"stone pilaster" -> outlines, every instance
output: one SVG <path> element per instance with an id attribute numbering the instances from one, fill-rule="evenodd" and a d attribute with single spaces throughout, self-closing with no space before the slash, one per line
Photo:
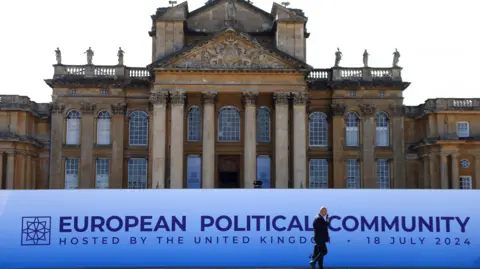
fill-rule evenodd
<path id="1" fill-rule="evenodd" d="M 7 158 L 7 162 L 6 181 L 6 186 L 5 186 L 7 190 L 11 190 L 14 189 L 15 173 L 15 153 L 8 153 Z"/>
<path id="2" fill-rule="evenodd" d="M 429 189 L 431 188 L 430 173 L 429 175 L 430 167 L 431 157 L 429 154 L 425 154 L 424 156 L 423 154 L 423 189 Z"/>
<path id="3" fill-rule="evenodd" d="M 127 105 L 126 103 L 120 103 L 111 105 L 112 116 L 111 133 L 112 148 L 111 171 L 109 183 L 109 188 L 114 189 L 119 189 L 123 188 L 123 178 L 124 156 L 124 134 L 125 116 Z"/>
<path id="4" fill-rule="evenodd" d="M 304 92 L 297 92 L 292 94 L 293 96 L 293 139 L 294 143 L 293 148 L 293 167 L 294 171 L 293 175 L 294 183 L 294 188 L 307 188 L 307 140 L 306 142 L 307 135 L 306 130 L 307 122 L 306 108 L 308 101 L 308 93 Z"/>
<path id="5" fill-rule="evenodd" d="M 152 188 L 160 189 L 164 189 L 166 185 L 165 177 L 166 167 L 166 128 L 167 116 L 166 118 L 168 92 L 162 91 L 164 92 L 152 92 L 150 95 L 150 101 L 153 106 L 152 146 L 151 152 L 152 166 Z"/>
<path id="6" fill-rule="evenodd" d="M 3 189 L 3 178 L 4 172 L 3 174 L 4 169 L 4 165 L 3 167 L 4 161 L 4 153 L 2 152 L 0 152 L 0 190 Z"/>
<path id="7" fill-rule="evenodd" d="M 346 171 L 344 163 L 343 154 L 343 148 L 345 141 L 345 137 L 344 118 L 346 109 L 346 105 L 342 104 L 335 103 L 331 105 L 332 122 L 331 126 L 334 139 L 332 139 L 333 158 L 333 188 L 346 188 Z"/>
<path id="8" fill-rule="evenodd" d="M 448 165 L 447 154 L 443 153 L 441 153 L 440 156 L 440 170 L 441 174 L 440 183 L 440 188 L 443 189 L 449 189 L 448 178 Z"/>
<path id="9" fill-rule="evenodd" d="M 50 189 L 62 189 L 64 185 L 63 183 L 64 179 L 64 175 L 62 173 L 63 169 L 62 168 L 62 148 L 64 139 L 63 135 L 65 119 L 63 113 L 65 109 L 65 105 L 58 103 L 53 103 L 51 111 L 51 125 L 50 146 L 49 175 L 49 181 L 48 179 Z"/>
<path id="10" fill-rule="evenodd" d="M 79 170 L 80 171 L 79 189 L 88 189 L 95 188 L 95 178 L 94 167 L 95 169 L 93 154 L 93 148 L 95 133 L 94 134 L 95 126 L 94 114 L 96 111 L 96 105 L 92 104 L 82 103 L 81 106 L 82 117 L 81 118 L 81 139 L 80 137 L 81 145 L 81 157 Z"/>
<path id="11" fill-rule="evenodd" d="M 457 153 L 452 153 L 451 156 L 451 166 L 452 184 L 452 189 L 460 189 L 460 185 L 459 166 L 459 162 L 458 158 L 459 154 Z"/>
<path id="12" fill-rule="evenodd" d="M 376 106 L 369 104 L 361 104 L 360 108 L 362 112 L 362 120 L 363 126 L 361 135 L 362 141 L 362 159 L 363 159 L 361 171 L 363 175 L 363 184 L 364 188 L 371 189 L 377 188 L 377 180 L 375 172 L 376 171 L 375 154 L 375 116 Z"/>
<path id="13" fill-rule="evenodd" d="M 392 110 L 390 122 L 392 130 L 392 140 L 391 140 L 393 152 L 393 169 L 394 173 L 392 173 L 394 179 L 393 184 L 394 188 L 399 189 L 406 188 L 406 176 L 405 169 L 406 171 L 405 158 L 405 142 L 404 127 L 403 106 L 398 105 L 392 106 L 389 108 Z"/>
<path id="14" fill-rule="evenodd" d="M 35 189 L 32 178 L 32 159 L 30 155 L 27 155 L 25 160 L 26 164 L 26 168 L 25 173 L 26 173 L 25 180 L 25 189 Z"/>
<path id="15" fill-rule="evenodd" d="M 215 106 L 217 99 L 217 93 L 213 92 L 206 92 L 202 93 L 203 115 L 203 133 L 202 138 L 203 142 L 202 147 L 202 179 L 201 177 L 202 184 L 202 188 L 209 189 L 215 188 Z"/>
<path id="16" fill-rule="evenodd" d="M 472 188 L 475 189 L 480 189 L 480 157 L 476 156 L 474 158 L 474 177 L 472 181 Z"/>
<path id="17" fill-rule="evenodd" d="M 179 90 L 170 92 L 171 112 L 171 127 L 170 164 L 170 188 L 175 189 L 179 189 L 183 188 L 183 179 L 184 155 L 183 151 L 184 145 L 184 117 L 185 93 L 182 91 Z"/>
<path id="18" fill-rule="evenodd" d="M 274 92 L 275 112 L 275 158 L 274 156 L 275 164 L 275 184 L 276 188 L 285 189 L 289 187 L 289 130 L 288 126 L 289 122 L 289 98 L 290 94 L 287 92 Z"/>
<path id="19" fill-rule="evenodd" d="M 244 188 L 254 188 L 254 181 L 256 181 L 256 170 L 257 166 L 256 159 L 256 104 L 258 96 L 258 93 L 251 92 L 247 92 L 242 94 L 245 111 L 245 115 L 244 152 Z"/>

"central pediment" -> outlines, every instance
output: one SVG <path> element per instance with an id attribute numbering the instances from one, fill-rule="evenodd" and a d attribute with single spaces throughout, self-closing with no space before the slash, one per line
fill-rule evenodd
<path id="1" fill-rule="evenodd" d="M 156 64 L 155 67 L 189 69 L 269 69 L 288 70 L 309 69 L 310 67 L 305 63 L 277 50 L 267 48 L 263 46 L 253 38 L 243 33 L 238 32 L 233 29 L 228 29 L 223 32 L 204 42 L 202 42 L 168 57 L 170 59 Z"/>

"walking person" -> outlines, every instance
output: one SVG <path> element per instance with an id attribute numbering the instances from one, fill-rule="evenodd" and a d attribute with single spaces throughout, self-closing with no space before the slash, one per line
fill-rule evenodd
<path id="1" fill-rule="evenodd" d="M 330 242 L 329 231 L 328 232 L 329 226 L 329 218 L 327 208 L 323 206 L 320 210 L 318 214 L 315 218 L 313 222 L 314 238 L 315 243 L 313 255 L 313 258 L 310 262 L 310 266 L 314 269 L 316 268 L 316 264 L 318 263 L 319 269 L 323 269 L 323 263 L 324 257 L 328 252 L 327 248 L 326 243 Z"/>

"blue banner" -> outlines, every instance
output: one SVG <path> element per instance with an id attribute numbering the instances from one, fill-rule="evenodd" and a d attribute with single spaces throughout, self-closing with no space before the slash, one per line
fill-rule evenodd
<path id="1" fill-rule="evenodd" d="M 313 250 L 312 221 L 322 205 L 328 206 L 330 218 L 330 241 L 325 259 L 325 267 L 429 267 L 480 268 L 480 192 L 457 190 L 434 191 L 426 190 L 280 190 L 252 189 L 248 190 L 88 190 L 0 191 L 0 268 L 143 267 L 307 267 Z"/>

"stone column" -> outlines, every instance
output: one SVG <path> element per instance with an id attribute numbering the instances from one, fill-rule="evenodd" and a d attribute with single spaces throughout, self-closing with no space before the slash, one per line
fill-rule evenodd
<path id="1" fill-rule="evenodd" d="M 6 189 L 12 190 L 13 188 L 14 190 L 15 172 L 15 153 L 8 153 L 7 158 L 7 162 L 6 181 Z"/>
<path id="2" fill-rule="evenodd" d="M 438 178 L 438 169 L 435 169 L 435 159 L 438 157 L 429 153 L 429 176 L 430 188 L 432 189 L 436 189 L 440 188 Z"/>
<path id="3" fill-rule="evenodd" d="M 63 169 L 62 164 L 62 150 L 64 138 L 64 125 L 65 119 L 63 113 L 66 107 L 62 104 L 54 103 L 51 110 L 51 126 L 50 145 L 49 174 L 49 178 L 48 180 L 50 189 L 62 189 L 64 185 L 63 183 L 64 177 L 62 173 Z"/>
<path id="4" fill-rule="evenodd" d="M 458 158 L 459 154 L 457 153 L 452 153 L 451 156 L 451 165 L 452 183 L 452 189 L 460 189 L 459 167 L 459 163 Z"/>
<path id="5" fill-rule="evenodd" d="M 306 107 L 308 99 L 308 93 L 304 92 L 297 92 L 293 94 L 293 139 L 294 143 L 293 148 L 294 152 L 293 157 L 293 167 L 294 171 L 293 175 L 294 179 L 294 183 L 293 187 L 296 189 L 301 188 L 308 188 L 307 183 L 307 140 L 306 126 L 307 122 Z"/>
<path id="6" fill-rule="evenodd" d="M 111 105 L 112 115 L 111 134 L 112 148 L 111 171 L 111 176 L 109 180 L 109 188 L 114 189 L 123 189 L 123 178 L 124 156 L 124 137 L 125 115 L 127 104 L 125 103 L 119 103 Z"/>
<path id="7" fill-rule="evenodd" d="M 332 166 L 333 174 L 333 188 L 346 188 L 346 180 L 345 171 L 346 173 L 345 161 L 343 157 L 343 149 L 345 142 L 345 130 L 344 119 L 346 107 L 344 104 L 331 104 L 332 120 L 331 126 L 333 135 L 332 143 L 333 155 L 333 162 Z"/>
<path id="8" fill-rule="evenodd" d="M 472 181 L 472 188 L 475 189 L 480 189 L 480 157 L 476 156 L 474 158 L 474 178 Z"/>
<path id="9" fill-rule="evenodd" d="M 399 105 L 389 107 L 392 111 L 390 122 L 391 127 L 392 135 L 391 145 L 393 150 L 393 179 L 392 186 L 397 189 L 402 189 L 406 188 L 406 179 L 405 150 L 405 142 L 404 127 L 403 106 Z"/>
<path id="10" fill-rule="evenodd" d="M 201 180 L 202 184 L 202 188 L 209 189 L 215 188 L 215 105 L 217 98 L 217 93 L 213 92 L 206 92 L 202 93 L 203 115 L 202 155 L 202 176 Z"/>
<path id="11" fill-rule="evenodd" d="M 278 92 L 274 93 L 275 111 L 275 158 L 274 156 L 275 164 L 275 184 L 276 188 L 285 189 L 289 187 L 289 130 L 288 126 L 289 122 L 289 93 L 285 92 Z"/>
<path id="12" fill-rule="evenodd" d="M 375 114 L 376 106 L 369 104 L 361 104 L 360 108 L 362 112 L 362 120 L 363 126 L 361 135 L 362 143 L 362 159 L 363 161 L 361 171 L 363 175 L 363 184 L 364 188 L 371 189 L 377 188 L 377 180 L 375 172 L 376 171 L 375 154 Z"/>
<path id="13" fill-rule="evenodd" d="M 244 121 L 245 125 L 244 142 L 244 188 L 254 188 L 254 181 L 256 181 L 256 170 L 257 166 L 256 161 L 256 102 L 258 97 L 258 93 L 251 92 L 243 93 L 243 101 L 245 109 L 245 117 Z"/>
<path id="14" fill-rule="evenodd" d="M 447 154 L 443 153 L 440 153 L 440 167 L 441 175 L 440 188 L 443 189 L 449 189 L 448 178 L 448 167 Z"/>
<path id="15" fill-rule="evenodd" d="M 0 152 L 0 190 L 3 189 L 3 173 L 4 175 L 3 171 L 4 167 L 3 168 L 4 158 L 4 153 L 2 152 Z"/>
<path id="16" fill-rule="evenodd" d="M 170 158 L 170 189 L 179 189 L 183 188 L 184 152 L 183 153 L 184 143 L 184 115 L 185 93 L 182 91 L 179 90 L 170 92 L 171 100 L 171 132 L 170 137 L 171 141 Z"/>
<path id="17" fill-rule="evenodd" d="M 25 163 L 26 161 L 25 168 L 26 166 L 25 174 L 26 172 L 25 181 L 25 189 L 34 189 L 32 177 L 32 159 L 30 155 L 27 155 L 25 158 Z"/>
<path id="18" fill-rule="evenodd" d="M 151 154 L 152 164 L 152 188 L 160 189 L 164 189 L 166 185 L 165 179 L 166 165 L 166 123 L 167 121 L 166 112 L 168 93 L 169 92 L 164 91 L 160 92 L 152 92 L 150 95 L 150 101 L 153 105 L 152 144 Z"/>
<path id="19" fill-rule="evenodd" d="M 96 111 L 96 105 L 92 104 L 82 103 L 81 106 L 82 115 L 81 118 L 81 157 L 79 170 L 80 171 L 79 189 L 90 189 L 95 188 L 95 184 L 94 167 L 95 169 L 93 154 L 93 148 L 95 133 L 94 134 L 95 126 L 94 114 Z"/>
<path id="20" fill-rule="evenodd" d="M 430 177 L 429 173 L 430 167 L 431 158 L 429 154 L 425 154 L 424 156 L 423 154 L 423 189 L 430 189 L 431 187 Z"/>

